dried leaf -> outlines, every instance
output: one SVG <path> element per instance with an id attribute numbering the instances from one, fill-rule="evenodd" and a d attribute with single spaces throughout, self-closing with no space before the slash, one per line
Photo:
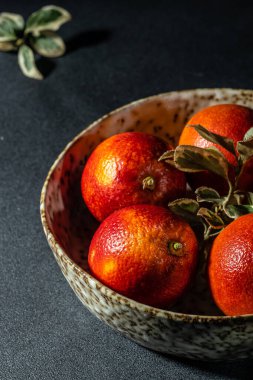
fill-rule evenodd
<path id="1" fill-rule="evenodd" d="M 213 203 L 220 204 L 223 202 L 224 198 L 221 198 L 220 195 L 215 189 L 203 186 L 201 187 L 200 187 L 195 190 L 196 198 L 198 202 L 209 202 Z"/>
<path id="2" fill-rule="evenodd" d="M 65 52 L 66 48 L 64 42 L 61 37 L 56 34 L 53 32 L 48 31 L 46 32 L 42 32 L 39 36 L 35 37 L 31 37 L 30 40 L 32 46 L 37 53 L 43 56 L 52 58 L 62 56 Z"/>
<path id="3" fill-rule="evenodd" d="M 171 202 L 168 205 L 171 211 L 185 219 L 191 223 L 191 222 L 195 223 L 199 222 L 201 220 L 197 217 L 197 213 L 199 209 L 199 207 L 198 202 L 192 199 L 185 198 L 181 198 Z"/>
<path id="4" fill-rule="evenodd" d="M 197 215 L 202 217 L 206 221 L 208 225 L 214 229 L 219 229 L 223 228 L 224 224 L 223 220 L 216 214 L 210 210 L 206 208 L 200 208 L 197 214 Z"/>
<path id="5" fill-rule="evenodd" d="M 176 164 L 174 160 L 174 152 L 176 151 L 172 150 L 169 150 L 162 154 L 162 156 L 157 160 L 160 161 L 164 161 L 174 167 L 176 167 Z"/>
<path id="6" fill-rule="evenodd" d="M 253 156 L 253 138 L 249 138 L 249 139 L 243 141 L 239 141 L 237 144 L 237 150 L 240 156 L 240 159 L 243 164 Z"/>
<path id="7" fill-rule="evenodd" d="M 6 42 L 0 42 L 0 51 L 8 52 L 9 51 L 17 50 L 17 48 L 14 42 L 8 41 L 4 41 Z"/>
<path id="8" fill-rule="evenodd" d="M 230 204 L 226 206 L 225 211 L 227 215 L 231 218 L 235 219 L 243 215 L 250 214 L 248 213 L 253 213 L 253 205 L 232 205 Z"/>
<path id="9" fill-rule="evenodd" d="M 243 141 L 246 141 L 253 138 L 253 127 L 251 127 L 245 134 L 243 138 Z"/>
<path id="10" fill-rule="evenodd" d="M 69 21 L 70 21 L 71 17 L 70 13 L 61 7 L 53 5 L 43 7 L 37 11 L 31 14 L 27 21 L 25 32 L 25 34 L 31 33 L 37 35 L 40 31 L 50 30 L 55 31 L 59 29 L 61 25 Z"/>
<path id="11" fill-rule="evenodd" d="M 173 159 L 174 157 L 174 150 L 169 150 L 165 152 L 164 152 L 160 158 L 159 157 L 158 161 L 169 160 Z"/>
<path id="12" fill-rule="evenodd" d="M 221 136 L 221 135 L 208 131 L 207 129 L 200 125 L 189 125 L 186 127 L 192 127 L 204 138 L 208 141 L 212 142 L 221 146 L 231 153 L 236 156 L 236 153 L 233 140 L 229 138 Z"/>
<path id="13" fill-rule="evenodd" d="M 176 163 L 176 167 L 180 170 L 187 172 L 200 172 L 198 171 L 208 170 L 228 180 L 228 168 L 229 164 L 223 155 L 218 150 L 214 149 L 209 149 L 201 148 L 193 146 L 185 145 L 180 145 L 175 149 L 174 159 Z"/>
<path id="14" fill-rule="evenodd" d="M 21 69 L 24 75 L 28 77 L 41 80 L 43 77 L 41 73 L 39 71 L 36 66 L 33 52 L 31 48 L 26 45 L 22 45 L 19 49 L 18 54 L 18 62 Z"/>

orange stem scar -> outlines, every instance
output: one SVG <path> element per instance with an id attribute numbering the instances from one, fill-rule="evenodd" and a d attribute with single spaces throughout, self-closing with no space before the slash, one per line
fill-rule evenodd
<path id="1" fill-rule="evenodd" d="M 143 188 L 143 190 L 147 189 L 152 191 L 153 189 L 154 191 L 155 185 L 155 181 L 153 177 L 149 176 L 145 178 L 144 178 L 142 182 Z"/>

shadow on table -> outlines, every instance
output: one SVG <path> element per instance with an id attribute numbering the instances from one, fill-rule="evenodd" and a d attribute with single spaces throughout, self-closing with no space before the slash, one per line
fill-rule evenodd
<path id="1" fill-rule="evenodd" d="M 197 369 L 205 374 L 218 375 L 225 379 L 235 379 L 248 380 L 252 379 L 253 367 L 253 361 L 249 359 L 248 360 L 228 361 L 197 361 L 188 359 L 180 358 L 182 359 L 177 358 L 167 355 L 163 355 L 167 361 L 172 361 L 177 362 L 184 366 L 188 368 Z"/>
<path id="2" fill-rule="evenodd" d="M 99 29 L 95 30 L 88 30 L 80 32 L 73 36 L 67 40 L 66 39 L 66 44 L 67 50 L 66 54 L 70 54 L 84 47 L 93 46 L 98 45 L 104 42 L 109 40 L 112 34 L 111 30 L 105 29 Z"/>
<path id="3" fill-rule="evenodd" d="M 110 39 L 111 34 L 112 34 L 110 30 L 102 29 L 96 30 L 91 30 L 80 32 L 75 35 L 66 41 L 66 54 L 70 54 L 80 49 L 85 47 L 98 45 Z M 39 69 L 45 78 L 49 76 L 54 69 L 56 68 L 57 64 L 54 60 L 48 59 L 44 57 L 41 57 L 35 61 Z"/>
<path id="4" fill-rule="evenodd" d="M 48 59 L 44 57 L 41 57 L 36 60 L 36 64 L 39 70 L 43 75 L 45 78 L 49 76 L 54 69 L 56 68 L 57 64 L 52 59 Z"/>

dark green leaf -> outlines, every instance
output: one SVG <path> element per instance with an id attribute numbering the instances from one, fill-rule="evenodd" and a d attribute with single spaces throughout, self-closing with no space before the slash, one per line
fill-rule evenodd
<path id="1" fill-rule="evenodd" d="M 26 34 L 29 33 L 36 35 L 41 31 L 50 30 L 54 31 L 59 29 L 62 24 L 70 20 L 71 16 L 69 12 L 62 8 L 54 5 L 51 5 L 43 7 L 37 11 L 31 14 L 27 21 L 25 32 Z"/>
<path id="2" fill-rule="evenodd" d="M 19 49 L 18 56 L 18 62 L 21 69 L 24 75 L 31 78 L 38 79 L 43 79 L 42 75 L 39 71 L 36 66 L 33 52 L 31 48 L 26 45 L 22 45 Z"/>
<path id="3" fill-rule="evenodd" d="M 195 223 L 200 221 L 201 220 L 197 217 L 197 213 L 199 209 L 198 201 L 197 203 L 195 200 L 186 198 L 181 198 L 183 199 L 178 199 L 169 203 L 169 207 L 171 211 L 185 219 L 189 222 L 193 222 Z"/>
<path id="4" fill-rule="evenodd" d="M 222 154 L 218 150 L 214 149 L 208 149 L 185 145 L 180 145 L 175 149 L 174 159 L 176 163 L 176 167 L 181 170 L 187 172 L 197 172 L 205 170 L 208 170 L 228 180 L 228 163 Z"/>
<path id="5" fill-rule="evenodd" d="M 251 127 L 245 134 L 243 138 L 243 141 L 246 141 L 253 138 L 253 127 Z"/>
<path id="6" fill-rule="evenodd" d="M 208 202 L 215 203 L 219 204 L 223 202 L 223 200 L 215 189 L 203 186 L 196 189 L 195 193 L 197 197 L 198 198 L 196 198 L 198 202 Z"/>
<path id="7" fill-rule="evenodd" d="M 236 156 L 236 154 L 233 140 L 229 138 L 221 136 L 221 135 L 208 131 L 207 129 L 200 125 L 190 125 L 186 127 L 192 127 L 204 138 L 208 141 L 212 142 L 221 146 L 231 153 Z"/>
<path id="8" fill-rule="evenodd" d="M 206 208 L 200 208 L 197 214 L 197 215 L 202 217 L 207 223 L 210 226 L 214 229 L 219 229 L 223 228 L 224 224 L 223 220 L 216 214 L 210 210 Z"/>
<path id="9" fill-rule="evenodd" d="M 230 205 L 230 204 L 226 206 L 225 211 L 227 215 L 231 218 L 235 219 L 241 216 L 246 214 L 253 213 L 253 205 Z"/>
<path id="10" fill-rule="evenodd" d="M 237 144 L 237 150 L 240 155 L 240 158 L 243 163 L 244 163 L 250 158 L 253 156 L 253 138 L 251 138 L 244 141 L 239 141 Z"/>
<path id="11" fill-rule="evenodd" d="M 57 57 L 62 56 L 65 52 L 65 46 L 64 42 L 61 37 L 60 37 L 56 34 L 53 32 L 47 31 L 49 32 L 41 32 L 41 34 L 37 37 L 33 37 L 33 36 L 30 38 L 31 44 L 35 51 L 39 54 L 46 57 Z"/>

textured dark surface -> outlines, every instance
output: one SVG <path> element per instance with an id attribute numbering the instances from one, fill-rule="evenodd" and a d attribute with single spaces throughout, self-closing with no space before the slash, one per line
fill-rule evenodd
<path id="1" fill-rule="evenodd" d="M 253 88 L 253 43 L 252 18 L 253 6 L 239 6 L 239 2 L 214 2 L 209 6 L 204 2 L 193 1 L 189 2 L 149 1 L 62 1 L 53 3 L 65 6 L 73 15 L 73 21 L 62 28 L 61 33 L 68 43 L 69 53 L 64 57 L 41 65 L 48 74 L 47 78 L 42 82 L 26 78 L 20 74 L 14 54 L 0 54 L 0 285 L 0 375 L 1 379 L 167 379 L 252 379 L 253 364 L 249 361 L 226 363 L 204 363 L 163 356 L 143 348 L 122 337 L 91 315 L 78 300 L 63 277 L 52 255 L 42 231 L 39 214 L 39 200 L 41 187 L 51 164 L 68 141 L 92 121 L 109 111 L 132 100 L 162 92 L 186 88 L 217 87 Z M 0 9 L 20 13 L 26 16 L 38 7 L 48 3 L 44 1 L 1 1 Z"/>

